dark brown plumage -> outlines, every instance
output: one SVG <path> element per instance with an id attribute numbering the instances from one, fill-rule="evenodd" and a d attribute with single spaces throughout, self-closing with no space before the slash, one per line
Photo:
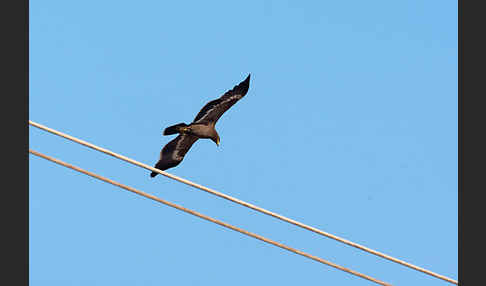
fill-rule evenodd
<path id="1" fill-rule="evenodd" d="M 163 135 L 179 134 L 178 136 L 163 147 L 160 154 L 160 158 L 154 167 L 158 169 L 165 170 L 177 166 L 182 160 L 191 147 L 198 139 L 203 138 L 210 139 L 218 145 L 220 140 L 219 135 L 215 129 L 215 124 L 225 111 L 235 104 L 240 99 L 245 96 L 249 89 L 250 75 L 248 75 L 246 79 L 224 94 L 219 98 L 208 102 L 199 112 L 196 116 L 193 122 L 188 125 L 184 123 L 180 123 L 169 127 L 165 129 Z M 149 176 L 154 177 L 159 173 L 153 172 Z"/>

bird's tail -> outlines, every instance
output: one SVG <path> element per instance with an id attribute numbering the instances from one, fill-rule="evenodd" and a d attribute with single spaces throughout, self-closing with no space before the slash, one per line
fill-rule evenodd
<path id="1" fill-rule="evenodd" d="M 163 135 L 170 135 L 180 133 L 180 129 L 184 127 L 187 127 L 188 125 L 184 123 L 180 123 L 166 128 L 163 133 Z"/>

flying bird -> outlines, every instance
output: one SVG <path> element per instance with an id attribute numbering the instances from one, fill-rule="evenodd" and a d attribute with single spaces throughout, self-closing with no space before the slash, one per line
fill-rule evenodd
<path id="1" fill-rule="evenodd" d="M 168 127 L 164 130 L 163 135 L 167 135 L 180 134 L 175 138 L 164 146 L 161 151 L 159 160 L 154 167 L 161 170 L 165 170 L 177 166 L 182 160 L 193 144 L 199 139 L 212 139 L 219 147 L 220 139 L 219 135 L 215 129 L 215 124 L 225 111 L 226 111 L 248 93 L 250 78 L 250 73 L 246 79 L 237 85 L 232 89 L 223 94 L 220 98 L 208 102 L 198 113 L 192 123 L 189 124 L 181 123 Z M 154 177 L 159 173 L 153 172 L 149 176 Z"/>

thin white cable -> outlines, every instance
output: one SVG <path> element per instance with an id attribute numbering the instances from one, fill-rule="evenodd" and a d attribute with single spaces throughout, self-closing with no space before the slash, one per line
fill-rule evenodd
<path id="1" fill-rule="evenodd" d="M 35 122 L 29 120 L 29 124 L 33 126 L 56 135 L 109 155 L 146 169 L 160 174 L 180 182 L 233 202 L 273 217 L 286 222 L 308 230 L 351 246 L 402 265 L 448 282 L 458 285 L 458 281 L 423 268 L 385 254 L 337 236 L 278 214 L 238 199 L 182 178 L 137 161 L 103 148 L 61 132 Z"/>

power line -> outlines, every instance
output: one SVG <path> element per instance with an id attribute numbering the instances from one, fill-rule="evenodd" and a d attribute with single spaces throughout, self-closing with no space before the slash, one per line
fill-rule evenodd
<path id="1" fill-rule="evenodd" d="M 164 200 L 157 197 L 134 188 L 109 179 L 88 171 L 62 161 L 30 149 L 29 152 L 32 154 L 58 164 L 111 184 L 139 195 L 153 200 L 182 211 L 222 226 L 273 245 L 316 261 L 338 269 L 353 275 L 363 278 L 381 285 L 391 286 L 391 284 L 381 281 L 372 277 L 341 266 L 321 258 L 293 248 L 283 244 L 234 226 L 224 222 L 205 215 L 184 207 Z"/>
<path id="2" fill-rule="evenodd" d="M 158 169 L 152 167 L 124 156 L 82 140 L 40 124 L 29 120 L 29 124 L 33 126 L 56 135 L 109 155 L 154 172 L 158 173 L 175 180 L 188 185 L 225 199 L 278 219 L 305 229 L 359 249 L 402 265 L 448 282 L 458 285 L 458 281 L 404 261 L 353 242 L 297 221 L 246 202 L 209 188 Z"/>

